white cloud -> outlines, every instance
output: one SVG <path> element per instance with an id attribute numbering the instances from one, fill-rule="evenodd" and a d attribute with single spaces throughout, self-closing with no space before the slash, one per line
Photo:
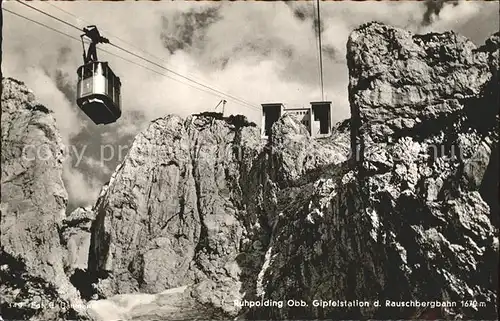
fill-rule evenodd
<path id="1" fill-rule="evenodd" d="M 84 164 L 88 166 L 92 171 L 99 172 L 105 175 L 110 175 L 112 174 L 110 168 L 105 164 L 107 163 L 103 160 L 95 159 L 91 157 L 85 157 L 83 160 Z"/>
<path id="2" fill-rule="evenodd" d="M 67 146 L 71 138 L 80 132 L 82 125 L 78 118 L 77 113 L 78 111 L 74 109 L 71 103 L 67 100 L 65 96 L 55 85 L 51 77 L 38 68 L 32 67 L 26 69 L 21 78 L 24 80 L 28 88 L 35 88 L 34 92 L 35 92 L 37 101 L 54 112 L 57 126 L 61 133 L 64 142 Z"/>
<path id="3" fill-rule="evenodd" d="M 88 173 L 83 173 L 77 169 L 71 166 L 71 162 L 64 162 L 63 178 L 70 200 L 70 207 L 81 206 L 86 207 L 94 204 L 98 196 L 103 183 Z"/>
<path id="4" fill-rule="evenodd" d="M 470 19 L 475 17 L 479 12 L 484 5 L 480 3 L 473 1 L 460 1 L 455 5 L 444 5 L 438 16 L 434 18 L 432 24 L 418 31 L 422 33 L 426 33 L 431 31 L 438 32 L 443 32 L 448 31 L 454 29 Z"/>

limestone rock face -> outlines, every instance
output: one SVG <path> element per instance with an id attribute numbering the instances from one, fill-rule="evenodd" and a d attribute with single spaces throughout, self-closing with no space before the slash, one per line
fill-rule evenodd
<path id="1" fill-rule="evenodd" d="M 298 185 L 302 184 L 306 180 L 311 180 L 311 174 L 317 176 L 326 172 L 328 167 L 334 167 L 345 160 L 349 151 L 348 147 L 349 145 L 345 131 L 337 131 L 333 140 L 318 140 L 311 138 L 305 127 L 291 115 L 285 114 L 282 118 L 277 121 L 273 127 L 270 144 L 268 146 L 272 161 L 272 167 L 268 170 L 273 177 L 281 186 Z"/>
<path id="2" fill-rule="evenodd" d="M 472 42 L 465 38 L 452 32 L 437 34 L 415 35 L 405 30 L 393 28 L 377 23 L 371 23 L 358 28 L 349 36 L 347 57 L 350 74 L 349 93 L 351 105 L 351 112 L 361 120 L 359 131 L 373 139 L 382 140 L 395 132 L 414 129 L 422 126 L 425 120 L 437 119 L 455 114 L 464 109 L 466 100 L 482 95 L 486 85 L 492 81 L 493 57 L 499 54 L 496 48 L 490 53 L 486 47 L 478 50 Z M 494 46 L 494 41 L 489 41 L 489 48 Z"/>
<path id="3" fill-rule="evenodd" d="M 334 128 L 332 138 L 312 139 L 300 122 L 286 114 L 275 123 L 268 141 L 261 141 L 257 128 L 209 114 L 193 116 L 185 120 L 171 115 L 154 121 L 149 128 L 138 136 L 127 158 L 115 174 L 97 204 L 97 218 L 92 228 L 89 271 L 98 277 L 96 283 L 101 295 L 108 297 L 125 292 L 157 293 L 169 288 L 185 287 L 184 294 L 190 298 L 189 305 L 220 312 L 217 316 L 256 319 L 327 318 L 332 319 L 389 318 L 497 318 L 498 212 L 497 194 L 498 130 L 498 34 L 477 49 L 469 40 L 453 33 L 418 35 L 376 23 L 371 23 L 354 30 L 348 41 L 349 89 L 352 118 Z M 444 302 L 454 306 L 425 308 L 387 306 L 387 301 Z M 267 302 L 267 306 L 251 308 L 234 304 L 238 299 Z M 482 302 L 479 307 L 462 302 Z"/>
<path id="4" fill-rule="evenodd" d="M 399 167 L 398 173 L 402 175 L 412 175 L 412 187 L 423 175 L 416 173 L 417 169 L 429 178 L 422 182 L 429 190 L 431 198 L 444 182 L 452 184 L 465 183 L 469 189 L 479 191 L 495 214 L 498 210 L 498 200 L 490 194 L 497 189 L 497 183 L 487 178 L 498 173 L 498 109 L 499 32 L 493 35 L 479 48 L 463 37 L 452 32 L 440 34 L 414 35 L 406 31 L 376 23 L 362 25 L 349 36 L 347 57 L 350 73 L 349 93 L 352 113 L 351 123 L 351 149 L 359 154 L 351 160 L 371 173 L 392 162 Z M 406 146 L 425 158 L 408 168 L 408 162 L 415 162 L 404 155 Z M 381 161 L 379 150 L 384 150 L 383 154 L 394 150 L 398 159 Z M 433 166 L 434 175 L 424 168 L 422 162 Z M 498 215 L 491 215 L 492 222 L 498 226 Z"/>
<path id="5" fill-rule="evenodd" d="M 61 234 L 62 244 L 67 252 L 64 258 L 66 274 L 72 275 L 75 270 L 87 270 L 91 234 L 90 232 L 92 223 L 95 218 L 95 212 L 90 208 L 77 208 L 65 218 L 62 223 Z"/>
<path id="6" fill-rule="evenodd" d="M 48 109 L 37 103 L 33 94 L 20 82 L 6 78 L 2 78 L 2 111 L 1 202 L 2 206 L 1 227 L 0 275 L 1 281 L 0 293 L 2 297 L 1 316 L 8 319 L 21 319 L 44 320 L 67 316 L 75 318 L 75 311 L 66 308 L 70 304 L 74 307 L 82 305 L 79 295 L 64 273 L 63 262 L 63 254 L 58 231 L 65 214 L 67 195 L 62 179 L 62 162 L 64 155 L 64 148 L 53 117 Z"/>
<path id="7" fill-rule="evenodd" d="M 274 229 L 262 273 L 262 295 L 264 299 L 279 300 L 289 297 L 299 303 L 298 307 L 271 307 L 250 311 L 251 318 L 337 318 L 348 319 L 371 318 L 470 318 L 497 319 L 498 261 L 498 200 L 491 195 L 498 194 L 498 179 L 487 179 L 492 175 L 498 176 L 498 34 L 491 37 L 484 46 L 477 48 L 469 41 L 453 33 L 421 35 L 371 22 L 355 30 L 349 38 L 347 54 L 350 76 L 349 93 L 351 108 L 351 154 L 349 165 L 327 177 L 321 177 L 286 205 Z M 386 301 L 425 301 L 454 302 L 455 306 L 423 309 L 386 306 Z M 481 307 L 463 303 L 467 300 L 483 302 Z M 357 304 L 355 300 L 371 302 L 370 306 Z M 372 306 L 379 299 L 380 307 Z"/>
<path id="8" fill-rule="evenodd" d="M 100 276 L 97 284 L 101 295 L 108 297 L 117 293 L 141 292 L 156 293 L 169 288 L 187 285 L 198 302 L 215 307 L 228 315 L 237 315 L 242 308 L 234 305 L 234 300 L 240 300 L 246 295 L 254 295 L 257 279 L 269 240 L 269 233 L 276 216 L 277 194 L 281 187 L 293 189 L 320 175 L 317 169 L 346 161 L 348 142 L 322 146 L 319 142 L 312 140 L 298 122 L 284 116 L 274 127 L 274 133 L 270 142 L 261 142 L 259 129 L 231 119 L 223 119 L 204 114 L 192 116 L 185 120 L 175 116 L 168 116 L 154 121 L 149 128 L 138 136 L 124 162 L 117 171 L 96 205 L 97 217 L 93 226 L 89 266 L 90 273 Z"/>
<path id="9" fill-rule="evenodd" d="M 227 279 L 227 284 L 233 286 L 238 278 L 239 270 L 234 262 L 243 232 L 242 224 L 237 218 L 238 210 L 231 200 L 240 196 L 231 184 L 237 184 L 239 154 L 260 144 L 257 127 L 239 127 L 226 121 L 204 116 L 193 116 L 185 120 L 175 116 L 168 116 L 153 122 L 148 129 L 137 137 L 127 157 L 114 176 L 96 206 L 97 216 L 94 226 L 89 265 L 89 271 L 98 275 L 109 273 L 108 278 L 98 286 L 103 294 L 137 292 L 155 293 L 170 288 L 190 284 L 201 278 L 218 280 Z"/>

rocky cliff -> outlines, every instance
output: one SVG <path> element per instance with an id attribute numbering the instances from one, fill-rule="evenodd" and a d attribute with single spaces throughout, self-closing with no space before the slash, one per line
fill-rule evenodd
<path id="1" fill-rule="evenodd" d="M 347 58 L 350 75 L 349 92 L 352 118 L 349 125 L 336 128 L 331 139 L 313 141 L 301 125 L 291 117 L 284 116 L 275 124 L 269 141 L 261 142 L 257 128 L 235 125 L 225 120 L 193 116 L 185 121 L 171 116 L 157 120 L 137 138 L 126 160 L 117 171 L 97 206 L 97 219 L 93 227 L 89 270 L 101 276 L 99 289 L 104 296 L 133 291 L 154 293 L 168 288 L 186 285 L 197 302 L 218 309 L 223 315 L 253 318 L 407 318 L 424 316 L 491 318 L 496 316 L 498 237 L 497 170 L 498 154 L 498 35 L 494 35 L 481 48 L 455 33 L 418 35 L 372 22 L 357 29 L 349 37 Z M 305 302 L 304 306 L 240 308 L 235 300 L 279 300 L 290 299 Z M 447 302 L 455 306 L 443 308 L 387 307 L 385 300 Z M 316 307 L 313 300 L 369 301 L 371 306 L 333 307 Z M 372 306 L 377 299 L 383 303 L 381 307 Z"/>
<path id="2" fill-rule="evenodd" d="M 199 302 L 212 306 L 230 315 L 238 314 L 239 310 L 233 302 L 255 293 L 256 282 L 278 213 L 276 211 L 278 192 L 290 199 L 309 181 L 323 173 L 317 169 L 334 165 L 346 160 L 347 142 L 344 149 L 315 141 L 303 133 L 305 129 L 290 117 L 282 118 L 269 145 L 261 141 L 259 128 L 235 119 L 218 119 L 205 115 L 194 115 L 185 120 L 172 115 L 154 121 L 147 130 L 136 138 L 128 155 L 111 180 L 96 205 L 97 218 L 93 226 L 89 270 L 94 276 L 100 276 L 99 289 L 105 297 L 115 293 L 143 292 L 154 293 L 170 288 L 189 285 Z"/>
<path id="3" fill-rule="evenodd" d="M 56 319 L 60 317 L 75 318 L 84 307 L 78 292 L 66 277 L 63 260 L 64 249 L 61 245 L 59 232 L 65 213 L 67 201 L 67 194 L 62 181 L 62 162 L 64 158 L 64 149 L 51 112 L 45 107 L 37 103 L 33 94 L 21 82 L 4 78 L 2 82 L 2 93 L 1 98 L 2 108 L 1 201 L 2 207 L 1 230 L 0 269 L 1 316 L 7 319 L 40 320 Z"/>
<path id="4" fill-rule="evenodd" d="M 298 308 L 266 309 L 263 317 L 284 318 L 290 317 L 367 318 L 405 318 L 429 316 L 451 318 L 477 318 L 496 319 L 498 278 L 498 182 L 498 57 L 499 34 L 492 36 L 483 47 L 477 48 L 468 40 L 454 33 L 419 35 L 371 22 L 356 29 L 349 37 L 347 55 L 350 76 L 349 91 L 351 110 L 351 151 L 348 170 L 316 181 L 307 198 L 298 198 L 284 213 L 276 228 L 263 279 L 269 279 L 264 297 L 277 300 L 290 296 L 309 302 L 315 299 L 346 299 L 372 302 L 370 306 L 341 309 L 337 307 L 318 308 L 310 305 Z M 456 303 L 453 307 L 423 309 L 385 306 L 386 300 L 398 302 L 411 300 Z M 254 316 L 262 317 L 263 310 L 256 310 Z M 377 299 L 381 302 L 380 308 L 372 305 Z"/>
<path id="5" fill-rule="evenodd" d="M 285 114 L 273 127 L 269 140 L 261 140 L 259 128 L 239 116 L 226 118 L 218 114 L 203 113 L 183 119 L 173 115 L 157 119 L 136 138 L 124 162 L 116 170 L 92 209 L 80 209 L 65 219 L 60 234 L 67 258 L 62 263 L 73 276 L 89 282 L 75 283 L 84 297 L 98 299 L 89 302 L 89 313 L 94 320 L 131 320 L 215 318 L 268 319 L 466 318 L 497 319 L 498 258 L 498 106 L 499 34 L 491 36 L 481 48 L 455 33 L 418 35 L 376 23 L 361 26 L 350 35 L 347 47 L 351 119 L 336 126 L 330 138 L 312 139 L 299 121 Z M 387 306 L 385 302 L 441 302 L 448 306 Z M 245 301 L 263 303 L 257 307 L 240 306 Z"/>

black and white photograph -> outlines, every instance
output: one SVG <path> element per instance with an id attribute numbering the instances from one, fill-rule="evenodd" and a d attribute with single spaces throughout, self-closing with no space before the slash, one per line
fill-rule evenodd
<path id="1" fill-rule="evenodd" d="M 483 0 L 336 1 L 332 0 L 276 1 L 221 1 L 5 0 L 1 2 L 1 130 L 0 321 L 80 320 L 85 321 L 298 320 L 499 320 L 499 214 L 500 2 Z"/>

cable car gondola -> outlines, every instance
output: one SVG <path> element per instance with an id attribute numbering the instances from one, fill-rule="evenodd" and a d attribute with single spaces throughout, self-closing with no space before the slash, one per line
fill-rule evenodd
<path id="1" fill-rule="evenodd" d="M 109 40 L 100 36 L 96 26 L 89 26 L 84 28 L 85 34 L 81 35 L 83 51 L 84 64 L 78 68 L 77 72 L 78 76 L 77 91 L 77 104 L 84 113 L 96 124 L 107 124 L 115 122 L 121 115 L 121 96 L 120 98 L 121 83 L 120 78 L 116 76 L 109 66 L 107 62 L 98 61 L 97 56 L 96 47 L 97 43 L 109 43 Z M 86 55 L 85 48 L 83 38 L 88 37 L 91 41 Z"/>

